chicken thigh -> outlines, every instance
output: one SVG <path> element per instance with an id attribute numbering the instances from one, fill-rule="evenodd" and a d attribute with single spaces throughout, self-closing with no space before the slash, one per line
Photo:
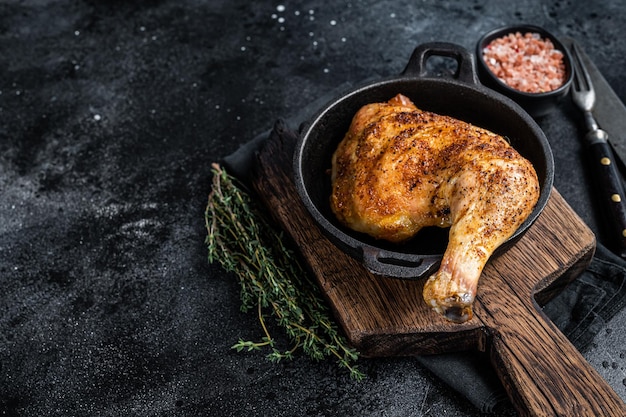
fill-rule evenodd
<path id="1" fill-rule="evenodd" d="M 350 128 L 333 155 L 331 208 L 339 220 L 349 228 L 377 238 L 399 243 L 409 240 L 421 229 L 429 226 L 450 227 L 448 243 L 439 270 L 428 279 L 424 286 L 423 297 L 428 305 L 451 321 L 464 322 L 472 318 L 472 306 L 482 270 L 495 249 L 507 240 L 530 214 L 539 198 L 539 182 L 532 164 L 524 158 L 501 136 L 454 118 L 420 110 L 406 97 L 400 94 L 385 103 L 374 103 L 362 107 L 353 118 Z"/>

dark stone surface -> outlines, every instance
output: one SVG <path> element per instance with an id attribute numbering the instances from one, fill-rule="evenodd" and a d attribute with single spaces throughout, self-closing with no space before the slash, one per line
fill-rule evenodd
<path id="1" fill-rule="evenodd" d="M 261 337 L 255 315 L 239 313 L 238 286 L 232 276 L 207 263 L 203 214 L 211 177 L 210 166 L 283 116 L 297 124 L 321 99 L 354 82 L 400 73 L 415 45 L 432 40 L 452 41 L 472 50 L 480 34 L 499 25 L 520 22 L 536 24 L 579 41 L 623 100 L 626 96 L 626 42 L 621 35 L 626 24 L 626 10 L 621 0 L 584 1 L 361 1 L 324 3 L 311 1 L 97 1 L 42 0 L 0 2 L 0 414 L 31 416 L 66 415 L 208 415 L 477 416 L 479 411 L 408 357 L 360 361 L 367 380 L 354 383 L 332 362 L 314 363 L 300 356 L 294 362 L 268 363 L 262 353 L 237 353 L 229 348 L 237 339 Z M 602 240 L 606 240 L 583 159 L 573 106 L 568 102 L 539 122 L 555 150 L 556 187 Z M 624 314 L 606 325 L 585 355 L 625 400 Z"/>

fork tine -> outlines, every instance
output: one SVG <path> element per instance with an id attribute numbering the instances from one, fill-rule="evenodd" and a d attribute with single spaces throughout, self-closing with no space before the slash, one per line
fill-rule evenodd
<path id="1" fill-rule="evenodd" d="M 575 89 L 579 91 L 583 89 L 588 90 L 592 90 L 592 85 L 590 77 L 586 70 L 585 70 L 581 60 L 579 51 L 576 43 L 572 43 L 572 47 L 571 50 L 575 69 L 574 70 L 574 84 L 578 85 Z M 583 79 L 585 85 L 582 85 Z"/>

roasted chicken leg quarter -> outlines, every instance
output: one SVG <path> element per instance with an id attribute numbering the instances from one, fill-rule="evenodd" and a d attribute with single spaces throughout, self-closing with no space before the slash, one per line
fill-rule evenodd
<path id="1" fill-rule="evenodd" d="M 532 164 L 518 153 L 502 136 L 454 118 L 420 110 L 406 96 L 398 95 L 387 102 L 368 104 L 360 109 L 354 117 L 350 127 L 332 157 L 332 183 L 331 208 L 339 220 L 348 227 L 380 239 L 401 243 L 415 236 L 420 229 L 430 226 L 450 227 L 448 243 L 439 270 L 428 279 L 424 286 L 423 297 L 428 305 L 451 321 L 464 322 L 472 318 L 472 307 L 482 270 L 495 249 L 507 240 L 530 214 L 539 198 L 539 182 Z"/>

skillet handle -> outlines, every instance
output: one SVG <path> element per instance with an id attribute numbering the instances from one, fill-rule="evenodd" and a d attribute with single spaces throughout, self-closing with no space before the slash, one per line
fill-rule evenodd
<path id="1" fill-rule="evenodd" d="M 426 64 L 427 60 L 432 56 L 440 56 L 454 58 L 457 62 L 458 67 L 454 77 L 460 81 L 470 84 L 478 85 L 479 81 L 476 68 L 474 55 L 461 46 L 453 43 L 445 42 L 430 42 L 417 46 L 414 50 L 405 69 L 403 70 L 402 75 L 414 75 L 420 77 L 424 77 L 428 75 Z"/>
<path id="2" fill-rule="evenodd" d="M 441 255 L 417 256 L 413 254 L 406 254 L 406 256 L 395 252 L 391 253 L 377 248 L 366 246 L 362 248 L 363 256 L 363 265 L 372 273 L 389 277 L 413 280 L 417 280 L 434 272 L 439 266 L 441 259 Z"/>

